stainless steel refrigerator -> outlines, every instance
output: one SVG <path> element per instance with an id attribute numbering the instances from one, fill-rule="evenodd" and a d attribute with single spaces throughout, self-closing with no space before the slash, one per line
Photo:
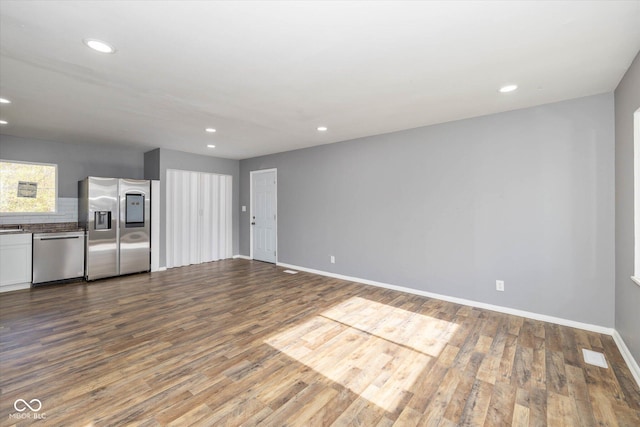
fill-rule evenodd
<path id="1" fill-rule="evenodd" d="M 85 280 L 91 280 L 133 273 L 150 271 L 150 180 L 141 180 L 94 177 L 89 177 L 78 182 L 78 215 L 79 225 L 86 230 L 85 267 Z"/>

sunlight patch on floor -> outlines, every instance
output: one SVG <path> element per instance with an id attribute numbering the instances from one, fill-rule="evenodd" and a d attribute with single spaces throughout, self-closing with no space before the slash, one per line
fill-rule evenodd
<path id="1" fill-rule="evenodd" d="M 433 358 L 438 356 L 457 328 L 456 324 L 358 297 L 354 297 L 303 323 L 290 328 L 266 340 L 266 343 L 356 393 L 389 412 L 395 411 L 422 371 Z"/>

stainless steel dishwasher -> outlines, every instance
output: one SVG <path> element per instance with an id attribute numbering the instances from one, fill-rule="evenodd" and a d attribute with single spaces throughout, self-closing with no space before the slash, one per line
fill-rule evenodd
<path id="1" fill-rule="evenodd" d="M 33 274 L 32 281 L 33 285 L 82 277 L 84 274 L 84 264 L 85 232 L 66 232 L 38 233 L 33 235 Z"/>

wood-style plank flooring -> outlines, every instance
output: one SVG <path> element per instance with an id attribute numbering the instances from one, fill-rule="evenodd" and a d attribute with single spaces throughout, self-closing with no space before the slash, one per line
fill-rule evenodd
<path id="1" fill-rule="evenodd" d="M 0 295 L 0 425 L 32 425 L 38 415 L 37 425 L 65 426 L 174 425 L 230 426 L 247 425 L 282 426 L 414 426 L 640 426 L 640 392 L 611 337 L 557 325 L 300 272 L 294 276 L 273 265 L 243 260 L 229 260 L 95 282 L 45 287 Z M 584 364 L 582 348 L 605 353 L 609 370 Z M 20 402 L 14 407 L 16 400 L 40 399 L 42 408 L 33 413 Z"/>

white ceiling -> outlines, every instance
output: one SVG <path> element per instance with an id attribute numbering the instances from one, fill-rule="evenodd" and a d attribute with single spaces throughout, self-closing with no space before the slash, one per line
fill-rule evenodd
<path id="1" fill-rule="evenodd" d="M 640 1 L 529 1 L 328 2 L 98 1 L 0 1 L 0 96 L 11 99 L 11 105 L 0 104 L 0 117 L 10 123 L 0 128 L 1 133 L 31 138 L 84 143 L 110 143 L 147 148 L 160 147 L 237 159 L 305 147 L 613 91 L 640 48 Z M 83 38 L 98 38 L 112 43 L 118 51 L 112 55 L 95 53 L 82 44 Z M 502 95 L 496 90 L 505 83 L 518 83 L 518 91 Z M 320 124 L 330 128 L 325 134 L 315 131 Z M 206 126 L 218 129 L 214 135 L 204 132 Z"/>

